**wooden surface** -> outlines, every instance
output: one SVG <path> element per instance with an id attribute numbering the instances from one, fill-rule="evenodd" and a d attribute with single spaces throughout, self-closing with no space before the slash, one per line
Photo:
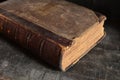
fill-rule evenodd
<path id="1" fill-rule="evenodd" d="M 0 80 L 120 80 L 120 31 L 119 26 L 111 24 L 106 24 L 105 27 L 107 34 L 107 35 L 104 40 L 91 51 L 84 57 L 72 68 L 66 72 L 62 72 L 58 70 L 56 70 L 52 68 L 48 65 L 41 61 L 39 61 L 30 54 L 31 53 L 27 51 L 17 46 L 17 45 L 10 41 L 0 35 Z"/>

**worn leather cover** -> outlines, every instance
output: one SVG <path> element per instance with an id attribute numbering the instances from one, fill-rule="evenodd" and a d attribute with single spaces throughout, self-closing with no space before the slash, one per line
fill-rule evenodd
<path id="1" fill-rule="evenodd" d="M 62 48 L 69 46 L 73 43 L 73 39 L 77 38 L 78 37 L 85 31 L 95 24 L 98 23 L 99 23 L 99 19 L 95 13 L 93 11 L 78 5 L 68 2 L 61 0 L 9 0 L 0 4 L 0 33 L 1 33 L 13 40 L 22 46 L 26 48 L 31 50 L 34 54 L 36 54 L 41 57 L 40 58 L 56 67 L 60 66 L 59 65 L 61 52 Z"/>

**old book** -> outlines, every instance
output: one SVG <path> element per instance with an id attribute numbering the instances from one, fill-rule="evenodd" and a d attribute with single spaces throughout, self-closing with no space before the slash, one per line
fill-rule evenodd
<path id="1" fill-rule="evenodd" d="M 60 0 L 9 0 L 0 4 L 0 33 L 6 36 L 17 43 L 21 46 L 28 49 L 38 56 L 43 60 L 48 63 L 54 66 L 59 68 L 64 71 L 68 69 L 68 68 L 76 63 L 81 58 L 91 49 L 99 42 L 104 35 L 104 29 L 103 25 L 106 18 L 106 17 L 89 9 L 83 7 L 66 1 Z"/>

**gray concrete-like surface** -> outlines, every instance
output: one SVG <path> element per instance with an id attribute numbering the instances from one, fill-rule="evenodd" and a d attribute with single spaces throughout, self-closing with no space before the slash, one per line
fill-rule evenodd
<path id="1" fill-rule="evenodd" d="M 108 24 L 106 26 L 105 24 L 105 29 L 107 33 L 107 34 L 104 40 L 94 48 L 85 56 L 73 67 L 66 72 L 62 72 L 58 70 L 55 70 L 48 65 L 41 61 L 39 61 L 35 58 L 32 56 L 30 52 L 25 50 L 26 49 L 22 49 L 15 44 L 12 44 L 15 42 L 12 42 L 0 36 L 0 80 L 120 80 L 120 31 L 119 27 L 116 26 L 118 25 Z"/>

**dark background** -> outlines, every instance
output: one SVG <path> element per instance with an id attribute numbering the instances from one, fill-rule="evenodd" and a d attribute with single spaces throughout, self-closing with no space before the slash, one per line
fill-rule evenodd
<path id="1" fill-rule="evenodd" d="M 120 1 L 118 0 L 67 0 L 73 2 L 77 4 L 79 4 L 94 10 L 102 13 L 106 15 L 109 21 L 110 20 L 119 20 L 120 18 Z"/>

